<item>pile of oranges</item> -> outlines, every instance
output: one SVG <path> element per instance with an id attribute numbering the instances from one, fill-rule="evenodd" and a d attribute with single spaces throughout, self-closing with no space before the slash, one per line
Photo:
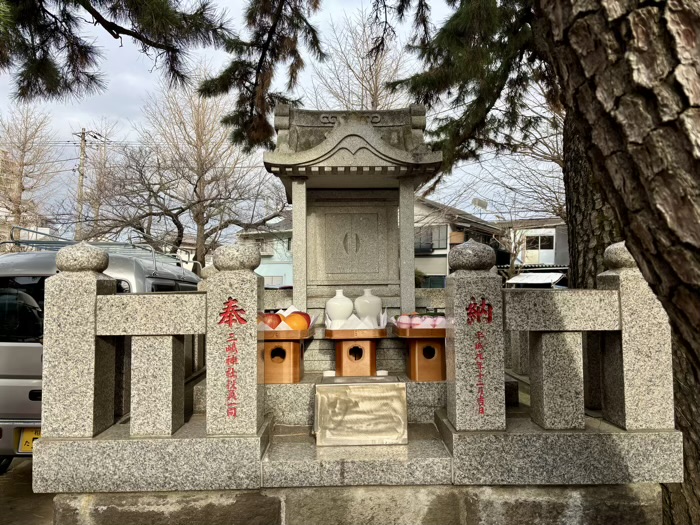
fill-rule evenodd
<path id="1" fill-rule="evenodd" d="M 293 330 L 303 331 L 310 327 L 311 321 L 309 314 L 302 312 L 293 312 L 286 316 L 275 313 L 258 313 L 258 323 L 262 322 L 271 328 L 276 329 L 283 321 Z"/>

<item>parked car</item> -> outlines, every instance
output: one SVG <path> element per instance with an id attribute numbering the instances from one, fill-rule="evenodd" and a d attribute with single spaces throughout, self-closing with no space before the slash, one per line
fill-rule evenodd
<path id="1" fill-rule="evenodd" d="M 12 253 L 0 256 L 0 475 L 6 471 L 13 457 L 31 454 L 34 440 L 40 437 L 42 357 L 44 294 L 45 279 L 58 273 L 55 262 L 56 251 Z M 137 293 L 183 291 L 195 291 L 200 279 L 193 273 L 178 266 L 153 259 L 114 254 L 110 254 L 109 265 L 104 273 L 117 280 L 117 293 Z"/>

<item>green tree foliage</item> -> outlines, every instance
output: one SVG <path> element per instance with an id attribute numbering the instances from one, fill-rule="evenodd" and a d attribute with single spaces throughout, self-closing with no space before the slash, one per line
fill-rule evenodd
<path id="1" fill-rule="evenodd" d="M 103 78 L 99 70 L 101 54 L 92 37 L 87 37 L 80 31 L 90 24 L 100 27 L 115 39 L 130 38 L 137 43 L 141 51 L 153 57 L 162 66 L 170 82 L 181 83 L 187 79 L 186 53 L 188 48 L 200 45 L 222 45 L 231 35 L 221 14 L 217 13 L 209 0 L 200 0 L 192 9 L 182 9 L 180 0 L 0 0 L 5 6 L 10 30 L 0 32 L 0 72 L 12 72 L 16 95 L 19 99 L 52 98 L 83 95 L 103 88 Z"/>
<path id="2" fill-rule="evenodd" d="M 442 107 L 438 114 L 448 114 L 437 120 L 437 126 L 431 131 L 444 156 L 444 166 L 448 172 L 456 162 L 475 158 L 485 149 L 502 149 L 517 150 L 520 144 L 526 144 L 537 140 L 533 132 L 540 123 L 541 116 L 530 111 L 525 97 L 534 81 L 545 86 L 545 98 L 554 107 L 558 106 L 557 85 L 553 72 L 546 60 L 545 46 L 537 34 L 538 21 L 533 3 L 527 0 L 476 0 L 457 2 L 453 0 L 447 3 L 455 8 L 454 12 L 434 34 L 432 38 L 424 37 L 410 46 L 424 65 L 422 72 L 392 84 L 406 89 L 414 98 L 430 107 Z M 382 0 L 376 0 L 375 7 L 383 4 Z"/>
<path id="3" fill-rule="evenodd" d="M 0 0 L 0 31 L 4 31 L 7 27 L 9 23 L 10 18 L 9 13 L 9 6 L 4 0 Z"/>
<path id="4" fill-rule="evenodd" d="M 274 130 L 269 121 L 269 117 L 276 104 L 281 102 L 296 105 L 300 101 L 291 99 L 281 92 L 272 90 L 276 67 L 288 63 L 286 89 L 290 90 L 296 85 L 299 72 L 304 68 L 304 62 L 299 47 L 302 43 L 319 61 L 325 58 L 316 28 L 307 19 L 320 9 L 320 0 L 250 0 L 245 13 L 245 26 L 250 38 L 236 37 L 228 39 L 225 47 L 232 56 L 230 63 L 219 75 L 204 82 L 199 90 L 204 95 L 213 96 L 236 91 L 236 103 L 234 109 L 223 118 L 223 123 L 232 127 L 232 140 L 250 150 L 258 146 L 271 147 Z"/>

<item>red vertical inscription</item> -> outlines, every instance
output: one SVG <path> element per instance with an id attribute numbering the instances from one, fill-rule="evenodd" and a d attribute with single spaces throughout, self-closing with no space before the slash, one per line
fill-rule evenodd
<path id="1" fill-rule="evenodd" d="M 234 331 L 230 331 L 228 336 L 225 357 L 227 384 L 227 417 L 237 418 L 238 400 L 239 400 L 238 391 L 238 383 L 237 385 L 238 374 L 236 367 L 239 363 L 239 352 L 237 346 L 237 339 Z M 224 325 L 232 329 L 234 324 L 244 325 L 248 323 L 245 318 L 246 312 L 238 304 L 237 300 L 230 297 L 224 304 L 224 308 L 220 315 L 219 325 Z"/>
<path id="2" fill-rule="evenodd" d="M 485 415 L 485 386 L 484 377 L 485 349 L 486 338 L 485 334 L 480 330 L 476 332 L 476 342 L 474 348 L 476 352 L 477 382 L 476 381 L 477 393 L 477 403 L 479 415 Z M 491 324 L 493 320 L 493 307 L 485 297 L 481 297 L 481 301 L 477 302 L 476 298 L 472 296 L 469 304 L 467 307 L 467 324 L 471 326 L 475 323 Z"/>

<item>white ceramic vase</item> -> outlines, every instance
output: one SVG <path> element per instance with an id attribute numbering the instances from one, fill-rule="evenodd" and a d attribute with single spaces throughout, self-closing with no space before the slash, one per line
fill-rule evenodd
<path id="1" fill-rule="evenodd" d="M 327 301 L 325 310 L 326 314 L 331 320 L 331 324 L 330 329 L 335 329 L 351 316 L 353 312 L 353 301 L 343 295 L 343 290 L 336 290 L 336 295 Z"/>
<path id="2" fill-rule="evenodd" d="M 362 319 L 369 317 L 377 323 L 382 310 L 382 302 L 380 297 L 375 296 L 371 293 L 371 289 L 364 289 L 364 294 L 361 296 L 356 298 L 354 303 L 357 316 Z"/>

